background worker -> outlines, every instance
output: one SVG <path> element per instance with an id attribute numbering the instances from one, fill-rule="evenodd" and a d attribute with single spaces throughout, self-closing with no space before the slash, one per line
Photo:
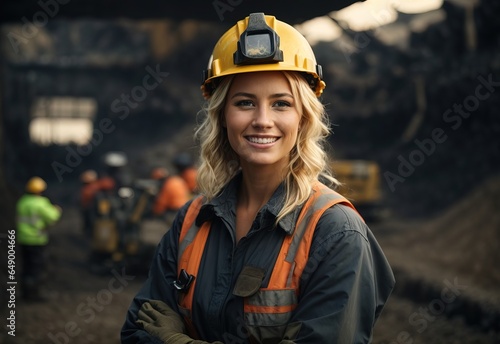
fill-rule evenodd
<path id="1" fill-rule="evenodd" d="M 83 224 L 83 232 L 86 238 L 90 238 L 92 234 L 93 222 L 95 218 L 96 214 L 95 207 L 95 201 L 96 195 L 100 190 L 100 184 L 98 180 L 98 176 L 96 171 L 92 170 L 86 170 L 81 174 L 80 179 L 81 183 L 82 183 L 80 191 L 80 206 Z"/>
<path id="2" fill-rule="evenodd" d="M 113 180 L 114 184 L 114 188 L 116 191 L 120 188 L 124 186 L 130 186 L 133 179 L 131 172 L 129 168 L 129 160 L 127 154 L 123 152 L 119 151 L 111 151 L 106 153 L 103 157 L 104 171 L 100 174 L 101 176 L 100 181 L 105 180 L 105 187 L 109 185 L 108 179 Z"/>
<path id="3" fill-rule="evenodd" d="M 187 184 L 181 176 L 170 174 L 167 169 L 162 169 L 163 177 L 161 178 L 162 182 L 158 193 L 154 201 L 152 209 L 153 215 L 163 217 L 167 222 L 170 225 L 173 218 L 179 209 L 191 198 L 191 194 Z M 157 173 L 157 170 L 152 171 Z"/>
<path id="4" fill-rule="evenodd" d="M 188 153 L 183 152 L 176 155 L 173 160 L 173 164 L 177 170 L 180 176 L 185 180 L 192 195 L 196 194 L 197 188 L 197 180 L 196 182 L 197 174 L 197 170 L 194 165 L 193 159 L 191 157 Z"/>
<path id="5" fill-rule="evenodd" d="M 148 208 L 147 206 L 146 212 L 147 216 L 152 217 L 157 217 L 158 215 L 153 211 L 153 207 L 156 205 L 158 196 L 166 180 L 169 175 L 168 169 L 162 166 L 158 166 L 151 169 L 149 177 L 151 181 L 153 181 L 152 185 L 148 188 L 151 198 L 148 203 Z"/>
<path id="6" fill-rule="evenodd" d="M 23 297 L 27 300 L 38 301 L 43 299 L 40 290 L 44 273 L 46 268 L 46 247 L 49 241 L 48 227 L 59 220 L 62 212 L 60 207 L 52 204 L 48 198 L 41 195 L 48 188 L 46 183 L 41 177 L 32 177 L 27 183 L 25 187 L 25 193 L 18 201 L 16 206 L 17 218 L 17 242 L 21 252 L 22 261 L 21 286 Z"/>
<path id="7" fill-rule="evenodd" d="M 131 177 L 128 168 L 128 157 L 124 152 L 116 151 L 112 151 L 105 153 L 102 160 L 103 168 L 96 182 L 97 186 L 97 190 L 94 196 L 94 206 L 92 207 L 93 217 L 92 226 L 89 237 L 90 241 L 89 264 L 90 270 L 94 273 L 98 274 L 105 273 L 117 262 L 121 260 L 122 256 L 120 252 L 126 223 L 126 208 L 122 198 L 119 195 L 122 188 L 127 189 L 131 181 Z"/>

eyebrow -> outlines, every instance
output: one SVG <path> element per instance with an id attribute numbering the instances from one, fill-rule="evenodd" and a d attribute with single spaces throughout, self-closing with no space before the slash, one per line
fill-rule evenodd
<path id="1" fill-rule="evenodd" d="M 245 97 L 254 99 L 257 97 L 253 94 L 244 92 L 238 92 L 233 95 L 232 95 L 231 99 L 235 98 L 236 97 Z M 273 94 L 268 98 L 277 98 L 288 97 L 293 99 L 294 98 L 292 94 L 288 93 L 284 92 L 286 93 L 279 93 Z"/>

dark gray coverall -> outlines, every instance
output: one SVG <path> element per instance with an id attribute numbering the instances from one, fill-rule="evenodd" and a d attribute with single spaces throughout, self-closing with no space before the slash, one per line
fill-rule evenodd
<path id="1" fill-rule="evenodd" d="M 355 211 L 345 205 L 336 205 L 326 211 L 320 219 L 314 234 L 307 267 L 301 277 L 299 301 L 290 321 L 298 332 L 294 331 L 292 337 L 285 334 L 284 338 L 296 343 L 370 343 L 373 326 L 392 290 L 395 282 L 392 271 L 382 251 L 370 230 Z M 249 343 L 243 320 L 243 298 L 233 295 L 233 288 L 240 272 L 245 265 L 267 268 L 262 287 L 266 287 L 284 237 L 292 232 L 300 210 L 296 210 L 281 220 L 277 228 L 273 227 L 276 216 L 283 205 L 284 185 L 280 186 L 266 205 L 262 208 L 247 235 L 235 245 L 235 211 L 237 187 L 242 180 L 239 174 L 226 187 L 220 196 L 203 206 L 197 218 L 197 225 L 209 220 L 212 224 L 198 274 L 193 302 L 193 320 L 202 339 L 210 342 L 218 340 L 227 343 Z M 178 312 L 177 293 L 171 283 L 177 279 L 177 252 L 180 232 L 187 205 L 179 211 L 170 231 L 161 240 L 151 267 L 149 277 L 131 304 L 121 334 L 122 343 L 162 343 L 156 338 L 152 337 L 135 323 L 138 310 L 143 302 L 150 299 L 162 300 Z"/>

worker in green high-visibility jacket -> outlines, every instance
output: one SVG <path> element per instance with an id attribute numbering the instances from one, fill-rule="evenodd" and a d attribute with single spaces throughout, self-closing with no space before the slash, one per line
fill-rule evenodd
<path id="1" fill-rule="evenodd" d="M 17 243 L 21 253 L 22 261 L 22 269 L 20 285 L 23 296 L 26 300 L 37 301 L 43 300 L 40 290 L 42 279 L 46 265 L 45 250 L 49 240 L 48 227 L 59 220 L 62 212 L 60 207 L 51 203 L 52 202 L 41 194 L 48 188 L 46 183 L 41 177 L 32 177 L 27 183 L 25 189 L 25 194 L 18 200 L 16 208 L 17 214 Z"/>

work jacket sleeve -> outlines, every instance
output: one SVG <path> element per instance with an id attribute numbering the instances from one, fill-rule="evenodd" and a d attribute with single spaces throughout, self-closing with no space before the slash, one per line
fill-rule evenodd
<path id="1" fill-rule="evenodd" d="M 172 309 L 179 313 L 176 298 L 176 293 L 171 283 L 177 278 L 177 252 L 179 236 L 180 231 L 187 207 L 186 205 L 178 213 L 173 223 L 172 227 L 163 237 L 158 245 L 151 264 L 149 274 L 147 279 L 140 290 L 134 298 L 127 312 L 125 322 L 121 331 L 121 341 L 123 344 L 156 343 L 161 344 L 162 341 L 146 332 L 143 328 L 136 323 L 139 309 L 144 302 L 150 300 L 160 300 L 164 302 Z"/>
<path id="2" fill-rule="evenodd" d="M 41 200 L 39 209 L 39 213 L 41 217 L 46 225 L 50 225 L 58 221 L 61 215 L 61 211 L 55 206 L 50 202 L 48 198 L 43 197 Z"/>
<path id="3" fill-rule="evenodd" d="M 354 210 L 344 206 L 335 206 L 327 211 L 319 221 L 309 259 L 301 278 L 299 300 L 288 327 L 286 335 L 282 343 L 326 343 L 337 344 L 370 343 L 374 324 L 394 286 L 394 276 L 383 253 L 371 232 Z"/>

